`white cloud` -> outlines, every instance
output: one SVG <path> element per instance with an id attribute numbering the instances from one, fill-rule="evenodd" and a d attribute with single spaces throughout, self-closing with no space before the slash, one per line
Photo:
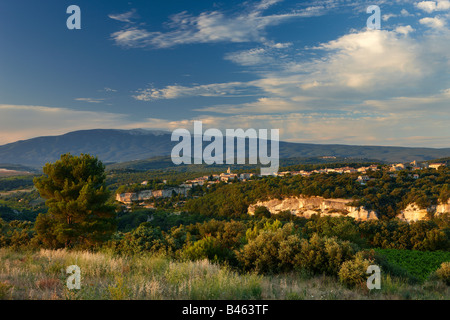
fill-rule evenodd
<path id="1" fill-rule="evenodd" d="M 105 87 L 103 90 L 106 92 L 117 92 L 117 90 L 116 89 L 108 88 L 110 87 Z"/>
<path id="2" fill-rule="evenodd" d="M 416 4 L 417 8 L 418 8 L 428 13 L 431 13 L 437 11 L 445 11 L 450 10 L 450 1 L 446 0 L 440 0 L 436 1 L 422 1 Z"/>
<path id="3" fill-rule="evenodd" d="M 145 101 L 149 101 L 163 99 L 171 99 L 191 97 L 195 96 L 208 97 L 222 97 L 244 95 L 245 93 L 251 85 L 247 83 L 239 82 L 230 82 L 228 83 L 219 83 L 203 85 L 185 86 L 175 85 L 171 85 L 161 89 L 149 88 L 137 90 L 137 94 L 133 96 L 136 100 Z"/>
<path id="4" fill-rule="evenodd" d="M 273 66 L 276 64 L 285 63 L 286 54 L 284 53 L 286 49 L 290 48 L 293 44 L 289 42 L 283 43 L 277 43 L 269 41 L 262 46 L 246 50 L 239 51 L 235 52 L 227 53 L 224 58 L 242 66 L 258 66 L 266 64 L 269 64 Z M 284 59 L 280 59 L 282 56 Z"/>
<path id="5" fill-rule="evenodd" d="M 263 48 L 256 48 L 237 52 L 229 53 L 225 55 L 225 59 L 233 62 L 240 65 L 245 66 L 251 66 L 264 64 L 272 61 L 271 57 L 267 55 L 267 50 Z"/>
<path id="6" fill-rule="evenodd" d="M 267 45 L 273 48 L 280 49 L 282 49 L 287 48 L 292 46 L 292 43 L 290 42 L 286 42 L 288 43 L 268 43 Z"/>
<path id="7" fill-rule="evenodd" d="M 79 101 L 90 103 L 100 103 L 104 102 L 105 99 L 103 98 L 77 98 L 74 100 Z"/>
<path id="8" fill-rule="evenodd" d="M 241 115 L 256 114 L 267 114 L 287 112 L 297 112 L 301 110 L 303 105 L 306 110 L 310 109 L 312 108 L 305 103 L 314 99 L 315 98 L 307 97 L 298 97 L 294 97 L 290 99 L 282 98 L 259 98 L 257 101 L 235 105 L 221 105 L 210 107 L 196 109 L 193 111 L 204 112 L 212 112 L 224 114 L 237 114 Z"/>
<path id="9" fill-rule="evenodd" d="M 402 9 L 400 14 L 401 14 L 402 17 L 407 17 L 414 16 L 413 14 L 409 13 L 406 9 Z"/>
<path id="10" fill-rule="evenodd" d="M 200 115 L 196 119 L 207 121 L 213 127 L 220 128 L 227 126 L 249 128 L 280 128 L 283 140 L 309 142 L 391 145 L 448 147 L 450 135 L 448 107 L 450 103 L 448 72 L 450 65 L 450 35 L 441 17 L 417 19 L 416 24 L 394 26 L 392 30 L 354 30 L 331 41 L 321 43 L 312 48 L 293 48 L 291 44 L 279 44 L 264 40 L 254 48 L 228 53 L 224 58 L 245 67 L 258 76 L 254 81 L 184 86 L 175 85 L 159 89 L 147 89 L 139 91 L 136 99 L 146 100 L 201 96 L 231 96 L 255 93 L 255 101 L 245 103 L 211 105 L 194 109 Z M 167 121 L 152 118 L 151 125 L 189 127 L 189 121 Z M 440 28 L 438 32 L 418 33 L 415 29 L 419 23 L 435 28 Z M 397 17 L 413 16 L 407 10 L 403 9 Z"/>
<path id="11" fill-rule="evenodd" d="M 129 11 L 121 14 L 109 14 L 108 17 L 114 20 L 116 20 L 122 22 L 126 22 L 131 23 L 133 18 L 135 17 L 135 13 L 136 11 L 137 10 L 133 9 Z"/>
<path id="12" fill-rule="evenodd" d="M 268 27 L 278 25 L 294 18 L 307 17 L 321 15 L 327 9 L 323 6 L 313 6 L 300 10 L 281 14 L 263 15 L 263 12 L 279 1 L 264 0 L 238 14 L 232 15 L 226 15 L 222 12 L 217 11 L 203 12 L 197 16 L 182 12 L 170 17 L 170 21 L 166 24 L 171 30 L 166 32 L 154 31 L 148 31 L 139 27 L 133 26 L 129 26 L 122 30 L 112 33 L 111 38 L 119 45 L 125 47 L 141 47 L 168 48 L 183 44 L 225 42 L 232 42 L 236 43 L 245 42 L 266 42 L 265 32 Z"/>
<path id="13" fill-rule="evenodd" d="M 252 102 L 235 105 L 221 105 L 196 108 L 196 112 L 213 112 L 222 116 L 216 117 L 226 123 L 246 123 L 248 127 L 265 125 L 269 128 L 283 128 L 282 139 L 287 140 L 307 142 L 420 146 L 448 147 L 450 133 L 448 107 L 450 103 L 449 83 L 446 77 L 450 66 L 450 33 L 430 33 L 414 39 L 410 34 L 415 31 L 411 25 L 397 27 L 394 31 L 382 30 L 368 30 L 356 31 L 320 45 L 310 50 L 317 53 L 318 58 L 301 59 L 271 68 L 267 67 L 266 72 L 257 71 L 260 79 L 247 83 L 259 88 L 266 96 Z"/>
<path id="14" fill-rule="evenodd" d="M 267 114 L 216 116 L 199 116 L 192 119 L 175 121 L 151 118 L 135 125 L 143 128 L 166 129 L 173 130 L 179 128 L 183 128 L 193 131 L 193 120 L 201 120 L 203 124 L 203 129 L 214 128 L 221 130 L 242 128 L 267 129 L 271 128 L 280 130 L 280 140 L 287 141 L 309 143 L 332 143 L 360 145 L 394 145 L 424 147 L 422 146 L 435 147 L 448 146 L 450 135 L 448 127 L 449 114 L 437 120 L 427 116 L 427 109 L 422 112 L 414 112 L 399 114 L 386 112 L 382 114 L 357 114 L 353 112 L 341 113 L 301 113 Z M 408 122 L 405 126 L 406 118 Z"/>
<path id="15" fill-rule="evenodd" d="M 405 26 L 398 26 L 395 30 L 396 33 L 407 35 L 410 33 L 415 31 L 416 30 L 409 25 Z"/>
<path id="16" fill-rule="evenodd" d="M 308 88 L 312 91 L 319 91 L 322 96 L 325 89 L 328 96 L 334 92 L 340 95 L 357 91 L 370 93 L 385 88 L 390 88 L 394 85 L 402 86 L 406 83 L 421 77 L 424 70 L 417 51 L 417 45 L 408 37 L 399 37 L 398 33 L 384 30 L 363 30 L 363 31 L 347 34 L 335 40 L 321 44 L 314 49 L 325 55 L 321 58 L 290 64 L 288 68 L 293 75 L 291 79 L 304 89 Z"/>
<path id="17" fill-rule="evenodd" d="M 432 17 L 434 18 L 428 17 L 426 17 L 419 20 L 419 23 L 427 26 L 434 29 L 443 29 L 446 25 L 446 21 L 438 17 Z"/>
<path id="18" fill-rule="evenodd" d="M 397 15 L 395 14 L 384 14 L 382 17 L 383 21 L 387 21 L 391 18 L 397 17 Z"/>

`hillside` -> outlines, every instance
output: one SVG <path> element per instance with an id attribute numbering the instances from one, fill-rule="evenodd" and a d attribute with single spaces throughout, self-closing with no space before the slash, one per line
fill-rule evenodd
<path id="1" fill-rule="evenodd" d="M 58 159 L 61 154 L 69 152 L 73 154 L 87 153 L 95 155 L 105 163 L 116 163 L 141 160 L 162 156 L 170 156 L 171 150 L 178 142 L 171 142 L 171 133 L 163 131 L 154 131 L 138 129 L 130 130 L 104 129 L 95 129 L 71 132 L 63 135 L 40 137 L 15 142 L 0 146 L 0 163 L 16 164 L 38 168 L 42 167 L 46 162 L 52 162 Z M 280 144 L 280 159 L 295 158 L 309 158 L 329 156 L 357 159 L 370 159 L 388 162 L 407 162 L 415 160 L 420 161 L 450 157 L 450 148 L 441 149 L 375 146 L 331 145 L 282 142 Z"/>

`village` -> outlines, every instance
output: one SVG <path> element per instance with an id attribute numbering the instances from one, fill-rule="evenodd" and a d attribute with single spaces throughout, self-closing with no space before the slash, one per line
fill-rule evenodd
<path id="1" fill-rule="evenodd" d="M 115 200 L 126 205 L 130 205 L 134 203 L 140 203 L 142 206 L 150 208 L 154 206 L 147 204 L 143 202 L 153 199 L 162 198 L 169 198 L 175 195 L 180 195 L 187 196 L 190 190 L 197 186 L 203 186 L 210 187 L 215 184 L 220 183 L 232 183 L 238 181 L 244 182 L 252 179 L 259 178 L 262 176 L 254 173 L 232 173 L 230 166 L 225 173 L 215 174 L 202 176 L 197 178 L 188 180 L 176 187 L 171 187 L 166 189 L 156 190 L 143 190 L 138 192 L 118 193 Z M 327 174 L 332 173 L 343 174 L 360 173 L 356 180 L 362 185 L 375 178 L 370 178 L 367 174 L 370 170 L 372 172 L 384 169 L 389 171 L 391 177 L 397 177 L 397 171 L 407 170 L 412 171 L 427 169 L 439 169 L 445 163 L 420 163 L 414 161 L 406 164 L 402 163 L 393 164 L 389 166 L 373 165 L 355 168 L 347 166 L 346 167 L 328 168 L 315 170 L 283 171 L 273 175 L 279 177 L 300 175 L 303 176 L 309 176 L 313 174 Z M 408 175 L 415 179 L 419 178 L 419 173 L 412 173 Z M 143 181 L 140 185 L 147 185 L 148 181 Z"/>

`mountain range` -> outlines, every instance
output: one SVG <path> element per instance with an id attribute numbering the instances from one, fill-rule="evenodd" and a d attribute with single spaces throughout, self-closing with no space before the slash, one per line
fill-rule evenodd
<path id="1" fill-rule="evenodd" d="M 139 129 L 126 130 L 114 129 L 94 129 L 70 132 L 62 135 L 37 137 L 31 139 L 18 141 L 0 146 L 0 163 L 20 165 L 36 168 L 41 168 L 46 162 L 53 162 L 59 159 L 61 154 L 68 153 L 78 155 L 82 153 L 94 155 L 106 164 L 149 159 L 149 158 L 170 156 L 172 149 L 178 142 L 171 142 L 171 132 Z M 382 162 L 400 162 L 423 161 L 450 156 L 450 148 L 429 148 L 382 146 L 359 146 L 353 145 L 297 143 L 280 141 L 279 150 L 281 159 L 291 158 L 326 157 L 341 157 L 345 158 L 378 160 Z M 204 142 L 205 147 L 210 142 Z"/>

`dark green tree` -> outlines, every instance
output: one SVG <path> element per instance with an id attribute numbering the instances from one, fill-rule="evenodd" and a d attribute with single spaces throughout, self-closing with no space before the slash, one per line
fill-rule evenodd
<path id="1" fill-rule="evenodd" d="M 109 239 L 116 229 L 116 223 L 114 205 L 107 203 L 111 192 L 106 188 L 105 181 L 106 177 L 104 164 L 95 157 L 85 154 L 74 156 L 69 153 L 62 155 L 60 160 L 53 163 L 47 163 L 43 169 L 44 175 L 34 179 L 34 183 L 41 196 L 46 199 L 46 205 L 49 209 L 46 214 L 41 214 L 37 217 L 35 227 L 38 240 L 48 247 L 91 247 Z"/>

